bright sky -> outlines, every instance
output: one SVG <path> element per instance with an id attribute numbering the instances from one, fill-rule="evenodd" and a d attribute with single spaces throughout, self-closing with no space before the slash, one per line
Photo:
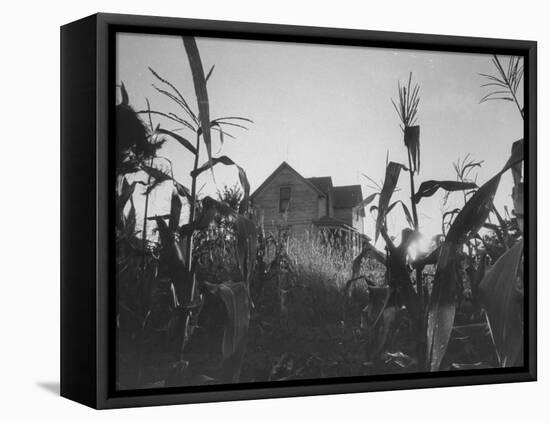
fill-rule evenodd
<path id="1" fill-rule="evenodd" d="M 479 87 L 485 81 L 477 73 L 495 73 L 489 55 L 433 52 L 205 38 L 197 38 L 205 72 L 214 64 L 215 69 L 208 83 L 211 117 L 242 116 L 253 120 L 249 130 L 229 129 L 236 140 L 226 139 L 220 152 L 220 142 L 215 140 L 213 152 L 217 155 L 228 155 L 245 169 L 253 191 L 284 159 L 305 177 L 331 175 L 335 185 L 362 184 L 364 198 L 373 191 L 363 172 L 378 181 L 383 179 L 387 151 L 391 161 L 406 163 L 407 157 L 398 118 L 390 100 L 397 97 L 397 81 L 407 81 L 410 71 L 420 86 L 420 101 L 418 122 L 421 127 L 421 171 L 416 183 L 430 179 L 456 179 L 451 163 L 468 155 L 477 160 L 484 160 L 483 168 L 477 170 L 479 183 L 483 183 L 502 167 L 508 157 L 512 142 L 523 136 L 523 121 L 514 103 L 497 101 L 478 104 L 487 89 Z M 134 109 L 146 109 L 146 97 L 154 110 L 181 112 L 173 103 L 154 89 L 151 83 L 159 83 L 148 70 L 149 66 L 177 86 L 196 111 L 196 102 L 190 69 L 181 38 L 161 35 L 119 34 L 117 40 L 117 83 L 124 82 Z M 443 207 L 443 192 L 419 204 L 421 231 L 429 237 L 441 232 L 441 213 L 462 205 L 462 193 L 452 194 L 450 203 Z M 189 172 L 192 168 L 192 155 L 174 141 L 168 141 L 160 153 L 174 163 L 174 174 L 179 181 L 190 187 Z M 210 173 L 204 173 L 199 183 L 203 187 L 201 194 L 213 194 L 225 184 L 231 185 L 238 181 L 236 169 L 219 165 L 215 169 L 215 184 Z M 502 211 L 505 204 L 511 209 L 511 177 L 508 173 L 502 180 L 496 200 L 497 207 Z M 405 225 L 401 210 L 396 208 L 389 217 L 390 233 L 396 236 Z M 151 200 L 157 205 L 150 213 L 162 213 L 168 209 L 168 192 L 159 190 Z M 393 198 L 409 201 L 408 175 L 402 173 L 399 183 L 401 190 Z M 153 121 L 168 129 L 174 129 L 177 125 L 161 118 Z M 373 218 L 366 216 L 367 235 L 373 236 Z"/>

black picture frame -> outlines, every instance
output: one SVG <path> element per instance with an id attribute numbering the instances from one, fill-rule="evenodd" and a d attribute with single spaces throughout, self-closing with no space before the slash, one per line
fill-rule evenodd
<path id="1" fill-rule="evenodd" d="M 61 27 L 61 395 L 94 408 L 110 408 L 359 392 L 530 381 L 537 378 L 536 265 L 537 231 L 536 167 L 537 111 L 537 42 L 510 40 L 294 26 L 111 14 L 96 14 Z M 113 241 L 109 228 L 113 218 L 113 200 L 110 196 L 113 174 L 112 134 L 113 130 L 115 53 L 114 38 L 117 31 L 162 34 L 189 34 L 199 36 L 424 50 L 505 54 L 523 56 L 525 61 L 525 90 L 526 118 L 524 122 L 525 145 L 526 213 L 525 273 L 525 324 L 524 367 L 511 368 L 344 378 L 193 387 L 146 389 L 137 391 L 115 391 L 113 380 L 114 369 L 112 316 L 115 298 L 109 283 L 112 277 Z"/>

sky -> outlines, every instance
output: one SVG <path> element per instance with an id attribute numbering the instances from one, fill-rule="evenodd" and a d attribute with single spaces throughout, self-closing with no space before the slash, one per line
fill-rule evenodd
<path id="1" fill-rule="evenodd" d="M 399 119 L 390 101 L 397 98 L 397 82 L 407 82 L 410 71 L 420 87 L 419 111 L 421 166 L 415 185 L 429 179 L 456 180 L 452 163 L 469 154 L 472 159 L 485 161 L 476 171 L 478 184 L 485 182 L 503 166 L 509 155 L 512 142 L 523 137 L 523 120 L 512 102 L 495 101 L 478 104 L 488 89 L 479 87 L 485 82 L 479 73 L 495 74 L 490 55 L 241 40 L 208 38 L 196 38 L 205 72 L 215 65 L 208 87 L 211 117 L 240 116 L 254 120 L 247 130 L 232 128 L 227 130 L 237 139 L 225 139 L 222 146 L 214 134 L 213 151 L 214 155 L 227 155 L 245 169 L 253 191 L 285 160 L 304 177 L 331 176 L 335 185 L 361 184 L 364 197 L 374 192 L 364 174 L 381 183 L 384 178 L 386 159 L 407 164 L 407 155 Z M 177 86 L 193 109 L 197 110 L 191 73 L 181 38 L 176 36 L 135 34 L 117 34 L 117 84 L 123 82 L 129 94 L 131 105 L 137 110 L 146 109 L 146 98 L 154 109 L 182 114 L 176 105 L 153 88 L 152 83 L 160 85 L 148 69 L 152 67 L 157 73 Z M 443 193 L 438 193 L 418 205 L 421 232 L 428 238 L 441 232 L 441 213 L 463 205 L 462 193 L 452 194 L 447 205 L 443 201 Z M 170 159 L 176 179 L 189 187 L 193 156 L 175 141 L 169 140 L 158 153 Z M 217 165 L 213 176 L 206 171 L 200 178 L 201 195 L 214 195 L 218 188 L 238 182 L 236 168 Z M 511 176 L 508 172 L 503 178 L 495 200 L 496 207 L 502 212 L 505 205 L 511 210 Z M 164 213 L 169 207 L 169 188 L 158 190 L 151 199 L 154 205 L 149 213 Z M 406 223 L 401 211 L 396 208 L 388 218 L 389 234 L 398 235 Z M 402 172 L 394 198 L 409 202 L 410 190 L 407 174 Z M 374 237 L 374 218 L 367 213 L 365 221 L 367 235 Z M 154 123 L 170 130 L 178 125 L 162 118 L 154 118 Z M 507 64 L 508 57 L 498 57 Z M 136 202 L 139 220 L 139 198 Z"/>

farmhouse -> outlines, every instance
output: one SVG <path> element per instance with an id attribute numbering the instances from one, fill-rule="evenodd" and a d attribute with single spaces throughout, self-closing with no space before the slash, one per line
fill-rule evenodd
<path id="1" fill-rule="evenodd" d="M 364 236 L 363 218 L 354 208 L 363 200 L 361 185 L 333 186 L 331 176 L 305 178 L 287 163 L 283 162 L 251 195 L 253 207 L 263 219 L 265 231 L 275 231 L 278 226 L 286 226 L 294 236 L 301 235 L 307 232 L 323 230 L 337 233 L 358 244 Z"/>

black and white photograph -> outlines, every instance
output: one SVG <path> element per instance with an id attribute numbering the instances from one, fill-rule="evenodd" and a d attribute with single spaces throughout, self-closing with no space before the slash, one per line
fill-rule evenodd
<path id="1" fill-rule="evenodd" d="M 116 280 L 116 390 L 352 377 L 516 367 L 523 366 L 524 324 L 524 224 L 524 59 L 516 56 L 146 34 L 118 32 L 116 36 L 116 180 Z"/>
<path id="2" fill-rule="evenodd" d="M 155 421 L 274 423 L 304 419 L 317 423 L 333 423 L 343 420 L 464 423 L 465 419 L 478 422 L 517 423 L 544 414 L 550 377 L 546 323 L 550 321 L 548 250 L 550 201 L 545 189 L 550 177 L 550 134 L 544 118 L 549 115 L 550 31 L 541 1 L 466 0 L 450 5 L 432 0 L 377 2 L 211 0 L 192 2 L 117 0 L 40 2 L 32 0 L 6 4 L 3 32 L 2 102 L 4 114 L 2 293 L 2 404 L 0 421 L 148 422 Z"/>

